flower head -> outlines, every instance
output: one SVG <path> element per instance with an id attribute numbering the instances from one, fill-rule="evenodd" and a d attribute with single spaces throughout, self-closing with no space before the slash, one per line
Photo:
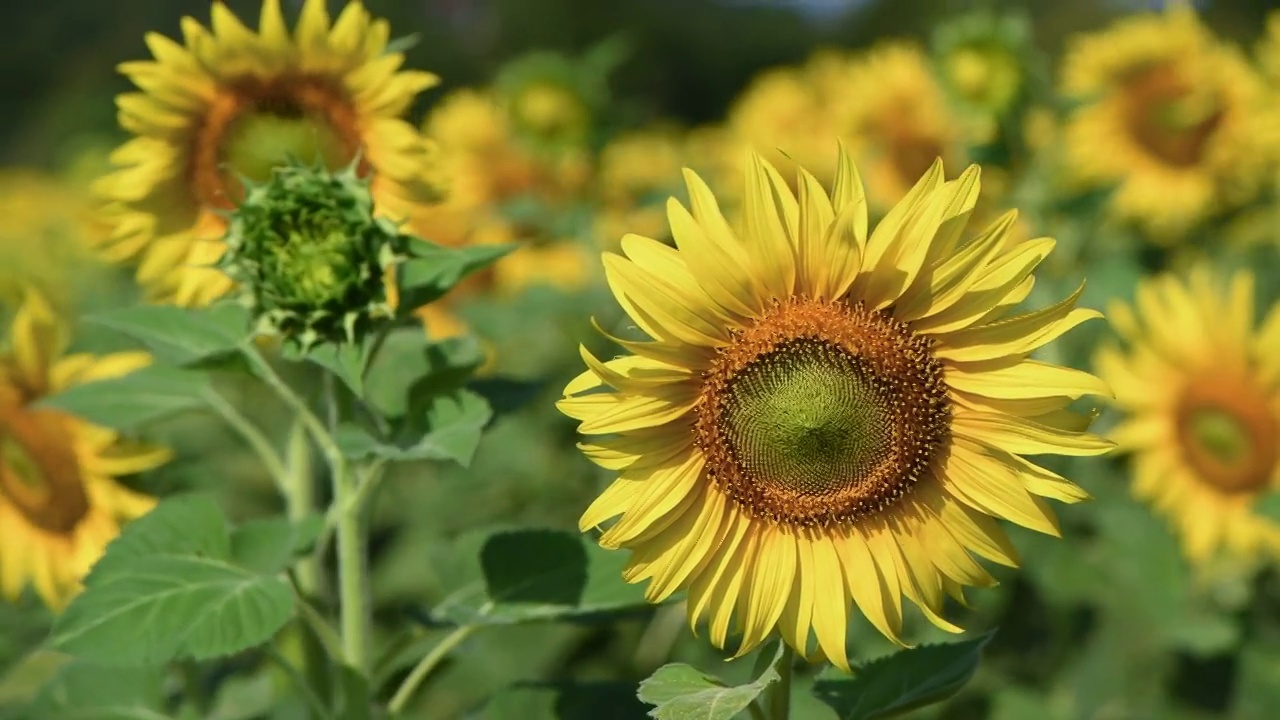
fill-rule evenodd
<path id="1" fill-rule="evenodd" d="M 154 500 L 117 484 L 116 478 L 152 469 L 169 460 L 169 450 L 125 441 L 116 431 L 95 425 L 57 410 L 35 407 L 40 399 L 76 385 L 123 375 L 147 364 L 150 358 L 142 353 L 120 353 L 99 357 L 81 353 L 63 355 L 67 341 L 66 329 L 40 294 L 29 292 L 12 321 L 9 346 L 0 355 L 0 596 L 13 600 L 30 585 L 51 608 L 60 609 L 79 588 L 80 581 L 119 531 L 121 522 L 144 514 L 154 506 Z"/>
<path id="2" fill-rule="evenodd" d="M 295 30 L 288 31 L 279 0 L 264 0 L 257 33 L 246 28 L 222 2 L 213 2 L 211 29 L 188 17 L 183 19 L 181 44 L 153 32 L 146 39 L 155 59 L 124 63 L 119 67 L 141 90 L 118 97 L 120 124 L 135 136 L 111 154 L 115 170 L 98 181 L 97 192 L 110 203 L 115 230 L 103 246 L 112 259 L 138 258 L 138 278 L 157 299 L 188 305 L 203 305 L 231 291 L 230 279 L 212 267 L 224 251 L 225 213 L 245 198 L 240 178 L 265 183 L 273 169 L 293 158 L 341 169 L 359 157 L 359 174 L 368 179 L 380 213 L 403 218 L 417 206 L 434 202 L 439 195 L 431 145 L 402 117 L 418 93 L 438 82 L 430 73 L 399 70 L 404 56 L 388 50 L 388 23 L 372 18 L 361 2 L 350 2 L 332 23 L 323 0 L 305 0 Z"/>
<path id="3" fill-rule="evenodd" d="M 334 174 L 321 167 L 291 165 L 275 169 L 269 182 L 250 186 L 244 202 L 233 212 L 220 268 L 239 285 L 242 299 L 257 320 L 259 331 L 296 340 L 304 349 L 318 342 L 352 342 L 364 335 L 376 321 L 392 315 L 390 269 L 405 258 L 411 240 L 387 219 L 374 216 L 373 200 L 366 181 L 361 180 L 352 167 Z"/>
<path id="4" fill-rule="evenodd" d="M 1111 434 L 1121 451 L 1132 454 L 1133 492 L 1170 520 L 1190 560 L 1203 564 L 1223 550 L 1246 558 L 1280 557 L 1280 525 L 1253 510 L 1258 498 L 1280 487 L 1280 365 L 1273 350 L 1280 345 L 1280 305 L 1273 307 L 1258 328 L 1254 324 L 1254 278 L 1249 272 L 1236 273 L 1225 287 L 1207 269 L 1199 269 L 1187 279 L 1169 274 L 1146 280 L 1138 287 L 1135 306 L 1117 302 L 1110 316 L 1126 347 L 1106 346 L 1097 355 L 1097 370 L 1116 387 L 1116 404 L 1125 416 Z"/>
<path id="5" fill-rule="evenodd" d="M 1075 397 L 1108 392 L 1104 383 L 1089 374 L 1030 359 L 1032 351 L 1099 313 L 1073 307 L 1079 292 L 1048 308 L 1020 314 L 1013 312 L 1030 291 L 1033 270 L 1054 246 L 1049 239 L 1004 245 L 1015 214 L 1010 212 L 970 239 L 963 233 L 979 191 L 977 166 L 944 183 L 942 163 L 934 163 L 869 235 L 865 192 L 850 155 L 844 152 L 829 193 L 809 172 L 800 170 L 794 194 L 780 174 L 756 154 L 748 162 L 743 224 L 735 229 L 723 218 L 716 199 L 698 176 L 686 170 L 691 209 L 670 200 L 667 213 L 677 248 L 632 234 L 622 239 L 622 252 L 603 257 L 607 279 L 618 302 L 648 340 L 614 339 L 633 354 L 602 361 L 583 348 L 588 370 L 568 384 L 559 408 L 579 422 L 587 457 L 620 476 L 581 516 L 583 531 L 617 518 L 599 538 L 604 547 L 630 549 L 626 580 L 649 583 L 646 595 L 655 602 L 687 588 L 690 622 L 709 618 L 713 643 L 724 648 L 731 627 L 743 633 L 736 653 L 745 655 L 775 629 L 798 651 L 848 667 L 845 639 L 852 604 L 885 635 L 900 643 L 903 595 L 943 629 L 959 630 L 942 616 L 945 595 L 963 597 L 963 587 L 994 583 L 974 555 L 1012 566 L 1017 554 L 994 517 L 1056 535 L 1057 524 L 1043 497 L 1076 503 L 1085 492 L 1022 455 L 1103 453 L 1110 444 L 1081 430 L 1088 420 L 1066 409 Z"/>

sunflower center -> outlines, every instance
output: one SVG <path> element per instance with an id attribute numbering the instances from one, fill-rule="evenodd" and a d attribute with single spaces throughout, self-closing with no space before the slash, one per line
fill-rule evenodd
<path id="1" fill-rule="evenodd" d="M 1280 422 L 1263 402 L 1259 401 L 1265 394 L 1247 382 L 1231 382 L 1218 379 L 1191 388 L 1183 399 L 1177 415 L 1179 437 L 1187 462 L 1202 480 L 1227 494 L 1258 492 L 1269 485 L 1277 467 L 1277 438 L 1280 434 Z"/>
<path id="2" fill-rule="evenodd" d="M 1207 146 L 1223 117 L 1222 108 L 1212 93 L 1196 90 L 1172 65 L 1159 65 L 1144 69 L 1128 78 L 1123 85 L 1123 103 L 1128 131 L 1135 142 L 1160 161 L 1175 167 L 1191 167 L 1201 162 Z"/>
<path id="3" fill-rule="evenodd" d="M 89 511 L 89 504 L 75 452 L 60 416 L 50 411 L 32 411 L 11 405 L 0 409 L 0 460 L 0 497 L 6 500 L 31 524 L 53 534 L 67 534 L 74 530 Z"/>
<path id="4" fill-rule="evenodd" d="M 780 304 L 734 337 L 734 342 L 722 349 L 706 373 L 695 426 L 695 440 L 706 456 L 709 476 L 749 514 L 793 525 L 816 526 L 849 520 L 881 510 L 910 490 L 928 471 L 949 437 L 950 411 L 940 364 L 932 357 L 927 343 L 891 317 L 856 304 L 795 299 Z"/>
<path id="5" fill-rule="evenodd" d="M 361 144 L 361 134 L 355 107 L 348 94 L 326 78 L 302 75 L 271 78 L 244 77 L 227 83 L 222 94 L 212 102 L 192 137 L 190 173 L 195 199 L 203 206 L 228 209 L 242 198 L 241 177 L 263 183 L 270 178 L 271 171 L 292 159 L 306 163 L 324 162 L 330 169 L 335 169 L 352 160 Z M 367 170 L 362 161 L 362 173 Z"/>
<path id="6" fill-rule="evenodd" d="M 867 475 L 888 447 L 888 420 L 871 382 L 864 378 L 856 359 L 842 349 L 818 340 L 803 338 L 780 346 L 768 355 L 759 358 L 733 378 L 730 401 L 725 412 L 726 437 L 737 451 L 741 463 L 763 481 L 777 483 L 790 492 L 815 495 L 826 494 Z"/>

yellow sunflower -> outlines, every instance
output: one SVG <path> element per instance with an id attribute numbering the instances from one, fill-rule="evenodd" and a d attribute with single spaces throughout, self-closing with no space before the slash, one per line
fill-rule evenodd
<path id="1" fill-rule="evenodd" d="M 599 244 L 615 247 L 617 239 L 630 230 L 652 237 L 663 238 L 666 232 L 665 212 L 662 201 L 677 189 L 673 186 L 684 162 L 683 137 L 675 131 L 667 129 L 649 129 L 621 135 L 610 142 L 601 152 L 597 182 L 599 197 L 599 206 L 595 214 L 594 233 Z"/>
<path id="2" fill-rule="evenodd" d="M 743 225 L 731 229 L 703 180 L 686 170 L 691 211 L 672 199 L 668 217 L 678 250 L 633 234 L 622 239 L 624 255 L 604 254 L 606 276 L 616 299 L 649 341 L 614 340 L 633 354 L 602 362 L 583 349 L 588 370 L 568 384 L 559 406 L 591 440 L 580 447 L 592 461 L 621 475 L 580 517 L 583 531 L 621 515 L 599 538 L 602 546 L 632 550 L 625 576 L 630 582 L 650 581 L 646 595 L 655 602 L 687 588 L 689 621 L 710 618 L 710 639 L 723 648 L 731 630 L 741 633 L 739 656 L 761 643 L 774 628 L 798 651 L 848 667 L 845 643 L 851 603 L 888 637 L 900 643 L 903 595 L 941 628 L 959 630 L 942 617 L 946 594 L 961 600 L 963 587 L 994 584 L 974 554 L 1012 567 L 1017 554 L 994 517 L 1057 535 L 1057 522 L 1042 496 L 1072 503 L 1087 498 L 1080 488 L 1021 456 L 1043 454 L 1092 455 L 1108 451 L 1110 443 L 1082 431 L 1088 420 L 1065 409 L 1076 397 L 1109 392 L 1102 381 L 1086 373 L 1029 359 L 1030 353 L 1099 312 L 1073 308 L 1080 291 L 1042 311 L 1012 314 L 1032 286 L 1032 271 L 1054 246 L 1047 238 L 1000 249 L 1016 214 L 1008 213 L 962 245 L 963 231 L 980 189 L 977 166 L 944 183 L 942 162 L 935 163 L 869 235 L 864 188 L 849 153 L 842 150 L 830 195 L 808 172 L 800 171 L 798 196 L 765 160 L 752 156 L 747 176 Z"/>
<path id="3" fill-rule="evenodd" d="M 1234 274 L 1225 292 L 1209 271 L 1200 267 L 1185 281 L 1171 274 L 1143 281 L 1136 292 L 1136 308 L 1119 302 L 1109 314 L 1128 351 L 1112 345 L 1098 351 L 1097 370 L 1116 390 L 1116 404 L 1126 415 L 1111 434 L 1120 450 L 1132 454 L 1133 491 L 1171 521 L 1190 560 L 1203 563 L 1221 549 L 1246 557 L 1280 553 L 1280 525 L 1252 512 L 1259 495 L 1280 488 L 1280 362 L 1274 350 L 1280 346 L 1280 304 L 1273 307 L 1259 329 L 1254 326 L 1254 277 L 1246 271 Z"/>
<path id="4" fill-rule="evenodd" d="M 954 166 L 965 159 L 964 134 L 961 121 L 948 107 L 944 90 L 931 69 L 928 56 L 914 44 L 895 42 L 871 49 L 865 56 L 853 60 L 843 79 L 843 91 L 831 97 L 841 118 L 842 137 L 855 138 L 858 163 L 866 170 L 872 208 L 885 211 L 901 199 L 937 157 Z"/>
<path id="5" fill-rule="evenodd" d="M 1267 17 L 1267 32 L 1259 47 L 1259 61 L 1268 79 L 1276 84 L 1280 84 L 1280 11 L 1272 11 Z"/>
<path id="6" fill-rule="evenodd" d="M 47 303 L 36 292 L 30 292 L 11 323 L 10 346 L 0 357 L 0 594 L 13 601 L 30 584 L 51 608 L 60 609 L 78 589 L 80 580 L 119 531 L 121 521 L 135 518 L 152 509 L 155 500 L 119 485 L 114 478 L 156 468 L 171 457 L 166 449 L 124 442 L 116 431 L 94 425 L 55 410 L 32 407 L 39 399 L 75 385 L 122 375 L 148 364 L 147 354 L 130 352 L 97 357 L 81 353 L 62 356 L 67 334 Z"/>
<path id="7" fill-rule="evenodd" d="M 203 305 L 227 292 L 231 281 L 210 266 L 223 252 L 224 211 L 232 207 L 242 192 L 240 177 L 262 182 L 284 160 L 323 161 L 335 169 L 358 158 L 362 172 L 370 177 L 378 212 L 398 220 L 435 195 L 430 145 L 401 117 L 419 92 L 438 82 L 430 73 L 399 70 L 404 56 L 388 50 L 388 23 L 372 18 L 359 2 L 350 2 L 332 24 L 324 0 L 306 0 L 293 35 L 287 31 L 279 0 L 264 0 L 258 32 L 249 31 L 221 2 L 213 2 L 211 31 L 189 16 L 182 19 L 182 44 L 153 32 L 145 38 L 155 60 L 122 63 L 118 68 L 142 90 L 119 96 L 119 123 L 135 136 L 111 154 L 115 170 L 96 183 L 97 192 L 110 203 L 116 229 L 103 247 L 113 261 L 139 257 L 138 278 L 157 298 L 186 305 Z"/>
<path id="8" fill-rule="evenodd" d="M 1083 186 L 1117 186 L 1109 208 L 1114 217 L 1140 225 L 1157 240 L 1172 241 L 1214 213 L 1240 206 L 1254 197 L 1273 169 L 1280 140 L 1275 128 L 1280 122 L 1263 82 L 1236 48 L 1216 39 L 1189 8 L 1175 8 L 1165 13 L 1136 16 L 1119 21 L 1109 29 L 1077 38 L 1065 57 L 1062 84 L 1064 93 L 1082 102 L 1067 121 L 1063 146 L 1067 174 Z"/>

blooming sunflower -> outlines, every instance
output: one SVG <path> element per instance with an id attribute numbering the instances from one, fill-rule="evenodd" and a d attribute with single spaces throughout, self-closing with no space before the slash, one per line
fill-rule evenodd
<path id="1" fill-rule="evenodd" d="M 602 546 L 632 550 L 624 577 L 633 583 L 648 580 L 647 597 L 655 603 L 686 587 L 690 622 L 709 617 L 711 640 L 723 648 L 731 628 L 741 632 L 738 655 L 760 644 L 775 626 L 797 651 L 848 667 L 845 643 L 851 601 L 887 638 L 901 642 L 902 595 L 914 602 L 935 625 L 958 632 L 942 615 L 945 594 L 962 600 L 964 586 L 990 586 L 994 580 L 972 555 L 1013 566 L 1017 554 L 994 517 L 1057 535 L 1057 522 L 1042 496 L 1073 503 L 1087 497 L 1080 488 L 1021 456 L 1046 453 L 1089 455 L 1105 452 L 1111 444 L 1081 430 L 1086 421 L 1065 408 L 1075 397 L 1108 392 L 1104 382 L 1086 373 L 1029 359 L 1029 353 L 1099 312 L 1073 308 L 1080 291 L 1046 310 L 1010 315 L 1031 289 L 1032 271 L 1054 245 L 1046 238 L 999 250 L 1016 213 L 1010 212 L 963 245 L 959 242 L 980 187 L 977 166 L 944 183 L 942 162 L 936 162 L 867 237 L 867 201 L 851 156 L 842 150 L 830 195 L 809 172 L 800 171 L 798 197 L 768 163 L 753 154 L 747 175 L 743 225 L 731 230 L 706 184 L 692 171 L 685 171 L 692 212 L 672 199 L 667 207 L 677 249 L 634 234 L 621 240 L 625 255 L 604 254 L 605 275 L 620 305 L 651 341 L 614 340 L 633 354 L 602 362 L 583 349 L 588 370 L 569 383 L 558 407 L 594 439 L 580 446 L 592 461 L 621 475 L 580 517 L 583 531 L 621 515 L 599 538 Z"/>
<path id="2" fill-rule="evenodd" d="M 1133 492 L 1171 520 L 1191 561 L 1204 562 L 1221 548 L 1245 557 L 1280 551 L 1280 526 L 1252 511 L 1260 494 L 1280 487 L 1280 363 L 1273 350 L 1280 345 L 1280 305 L 1273 307 L 1259 329 L 1254 326 L 1254 278 L 1247 272 L 1237 272 L 1224 293 L 1209 270 L 1198 268 L 1185 281 L 1172 274 L 1146 280 L 1136 289 L 1135 308 L 1120 302 L 1109 314 L 1128 351 L 1114 345 L 1100 348 L 1095 366 L 1116 390 L 1116 404 L 1126 415 L 1111 434 L 1120 450 L 1133 454 Z"/>
<path id="3" fill-rule="evenodd" d="M 152 32 L 145 38 L 155 60 L 122 63 L 118 68 L 142 90 L 119 96 L 119 124 L 135 135 L 111 155 L 115 170 L 96 183 L 96 190 L 110 205 L 116 226 L 104 249 L 113 261 L 139 257 L 138 279 L 158 298 L 186 305 L 204 304 L 229 291 L 230 281 L 211 266 L 223 252 L 224 214 L 241 196 L 240 177 L 265 182 L 273 168 L 291 157 L 306 162 L 321 160 L 336 170 L 359 157 L 361 175 L 370 175 L 378 211 L 398 220 L 435 195 L 429 143 L 401 117 L 419 92 L 438 82 L 430 73 L 399 70 L 404 55 L 388 51 L 388 23 L 373 19 L 360 3 L 351 1 L 332 24 L 324 0 L 305 0 L 294 34 L 288 33 L 278 0 L 264 0 L 257 34 L 247 28 L 220 2 L 213 3 L 211 31 L 189 16 L 182 19 L 182 44 Z"/>
<path id="4" fill-rule="evenodd" d="M 119 485 L 114 478 L 156 468 L 171 457 L 166 449 L 123 442 L 115 431 L 94 425 L 56 410 L 32 407 L 41 398 L 75 385 L 121 375 L 148 364 L 147 354 L 131 352 L 98 357 L 80 353 L 62 356 L 67 336 L 47 303 L 36 292 L 30 292 L 12 321 L 9 349 L 0 355 L 0 595 L 15 600 L 29 583 L 49 606 L 58 610 L 77 590 L 81 579 L 119 531 L 121 521 L 138 517 L 151 509 L 155 500 Z"/>
<path id="5" fill-rule="evenodd" d="M 1063 146 L 1068 174 L 1082 186 L 1117 186 L 1109 208 L 1113 216 L 1140 225 L 1157 240 L 1173 240 L 1208 217 L 1251 200 L 1269 177 L 1280 141 L 1275 128 L 1279 121 L 1263 82 L 1235 47 L 1218 41 L 1190 9 L 1179 7 L 1165 13 L 1128 17 L 1106 30 L 1076 38 L 1064 61 L 1062 91 L 1083 102 L 1067 121 Z"/>

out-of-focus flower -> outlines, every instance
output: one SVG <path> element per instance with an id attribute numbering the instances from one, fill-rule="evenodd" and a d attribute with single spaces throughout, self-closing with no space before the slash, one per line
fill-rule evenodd
<path id="1" fill-rule="evenodd" d="M 852 63 L 845 78 L 846 86 L 840 101 L 842 136 L 851 138 L 860 167 L 866 175 L 872 207 L 884 211 L 900 200 L 932 163 L 941 157 L 946 165 L 960 165 L 966 156 L 962 122 L 949 109 L 943 90 L 922 50 L 910 43 L 889 43 L 873 49 Z"/>
<path id="2" fill-rule="evenodd" d="M 28 292 L 11 325 L 8 347 L 0 355 L 0 595 L 14 600 L 30 585 L 51 608 L 59 609 L 78 591 L 81 579 L 119 531 L 121 522 L 143 515 L 154 506 L 154 499 L 122 487 L 115 478 L 152 469 L 169 460 L 169 450 L 122 441 L 116 431 L 94 425 L 60 411 L 33 407 L 41 398 L 63 391 L 69 387 L 125 374 L 148 364 L 146 353 L 127 352 L 99 357 L 81 353 L 63 355 L 67 342 L 67 331 L 46 301 L 35 290 Z"/>
<path id="3" fill-rule="evenodd" d="M 678 179 L 686 160 L 683 151 L 683 139 L 674 131 L 653 129 L 634 132 L 617 137 L 604 148 L 601 154 L 596 184 L 598 195 L 594 233 L 598 242 L 604 247 L 615 248 L 622 235 L 629 232 L 660 239 L 668 237 L 665 205 L 668 198 L 679 192 Z"/>
<path id="4" fill-rule="evenodd" d="M 932 47 L 944 86 L 954 107 L 975 125 L 973 131 L 978 142 L 995 141 L 1003 120 L 1013 114 L 1027 97 L 1033 74 L 1040 75 L 1041 58 L 1035 51 L 1029 22 L 1025 16 L 980 11 L 955 18 L 939 26 L 932 37 Z"/>
<path id="5" fill-rule="evenodd" d="M 1280 148 L 1280 120 L 1273 97 L 1237 48 L 1217 40 L 1190 9 L 1177 8 L 1164 13 L 1125 18 L 1106 30 L 1076 38 L 1065 60 L 1061 89 L 1081 104 L 1069 117 L 1062 145 L 1067 172 L 1075 182 L 1087 187 L 1117 186 L 1109 207 L 1113 216 L 1140 225 L 1156 240 L 1173 242 L 1207 217 L 1250 201 L 1271 178 Z"/>
<path id="6" fill-rule="evenodd" d="M 34 169 L 6 169 L 0 173 L 0 301 L 16 306 L 21 302 L 28 287 L 35 288 L 57 308 L 64 309 L 74 298 L 77 272 L 87 268 L 92 260 L 90 249 L 93 242 L 106 236 L 108 229 L 102 225 L 86 190 L 46 172 Z"/>
<path id="7" fill-rule="evenodd" d="M 1275 350 L 1280 344 L 1280 305 L 1272 307 L 1260 327 L 1255 327 L 1254 278 L 1249 272 L 1236 273 L 1225 292 L 1208 269 L 1193 270 L 1188 282 L 1171 274 L 1142 281 L 1136 293 L 1136 308 L 1120 302 L 1107 314 L 1127 347 L 1107 346 L 1099 351 L 1096 363 L 1099 373 L 1111 383 L 1125 419 L 1110 433 L 1121 451 L 1132 454 L 1133 492 L 1170 521 L 1191 561 L 1206 563 L 1220 550 L 1246 557 L 1280 558 L 1280 525 L 1253 510 L 1259 497 L 1280 487 L 1280 361 Z"/>
<path id="8" fill-rule="evenodd" d="M 373 19 L 361 3 L 352 1 L 332 23 L 323 0 L 306 0 L 294 33 L 287 31 L 279 0 L 264 0 L 258 32 L 249 31 L 220 1 L 213 4 L 211 30 L 190 17 L 184 18 L 182 44 L 152 32 L 146 38 L 154 60 L 123 63 L 120 68 L 141 90 L 118 97 L 120 125 L 135 135 L 111 155 L 117 169 L 97 182 L 97 191 L 111 203 L 116 229 L 104 246 L 110 258 L 139 258 L 138 277 L 156 299 L 200 306 L 229 291 L 232 281 L 212 266 L 223 253 L 224 214 L 243 197 L 240 177 L 261 182 L 283 161 L 322 162 L 331 168 L 345 167 L 358 157 L 361 176 L 370 177 L 379 212 L 398 220 L 437 196 L 430 145 L 402 117 L 418 93 L 438 82 L 430 73 L 400 70 L 403 54 L 388 51 L 388 23 Z"/>
<path id="9" fill-rule="evenodd" d="M 976 165 L 948 183 L 936 162 L 871 232 L 862 184 L 850 155 L 841 153 L 830 193 L 806 171 L 796 180 L 798 194 L 758 154 L 752 157 L 745 185 L 743 222 L 735 232 L 700 177 L 686 174 L 691 210 L 672 202 L 668 216 L 679 250 L 633 234 L 622 241 L 623 255 L 605 253 L 605 275 L 622 308 L 652 341 L 615 340 L 633 354 L 601 362 L 583 347 L 587 370 L 568 384 L 558 407 L 592 440 L 579 446 L 592 461 L 621 474 L 579 518 L 583 532 L 617 518 L 600 536 L 601 546 L 631 551 L 623 576 L 630 582 L 648 582 L 646 597 L 657 603 L 686 588 L 689 622 L 709 619 L 711 642 L 723 649 L 733 628 L 742 634 L 735 653 L 744 656 L 775 631 L 800 653 L 848 669 L 847 634 L 854 607 L 891 640 L 902 643 L 901 596 L 910 599 L 938 628 L 960 631 L 942 616 L 946 595 L 962 599 L 964 588 L 995 583 L 973 555 L 1014 566 L 1017 555 L 995 517 L 1056 535 L 1057 523 L 1043 498 L 1078 503 L 1085 492 L 1022 455 L 1097 455 L 1110 443 L 1082 431 L 1088 420 L 1066 410 L 1073 398 L 1108 392 L 1105 383 L 1088 373 L 1027 359 L 1029 353 L 1099 312 L 1072 308 L 1079 292 L 1050 308 L 1010 318 L 1006 313 L 1026 296 L 1035 266 L 1050 253 L 1052 242 L 1027 242 L 1002 251 L 1012 212 L 965 242 L 962 236 L 980 189 Z"/>
<path id="10" fill-rule="evenodd" d="M 741 178 L 748 149 L 757 152 L 790 176 L 797 165 L 805 167 L 822 181 L 828 182 L 834 177 L 833 144 L 836 138 L 842 136 L 844 128 L 839 127 L 824 86 L 817 81 L 830 65 L 844 62 L 839 57 L 825 54 L 814 58 L 807 66 L 772 69 L 755 78 L 730 109 L 727 121 L 727 130 L 733 142 L 724 144 L 724 175 Z M 725 192 L 736 193 L 740 188 L 726 187 Z"/>

